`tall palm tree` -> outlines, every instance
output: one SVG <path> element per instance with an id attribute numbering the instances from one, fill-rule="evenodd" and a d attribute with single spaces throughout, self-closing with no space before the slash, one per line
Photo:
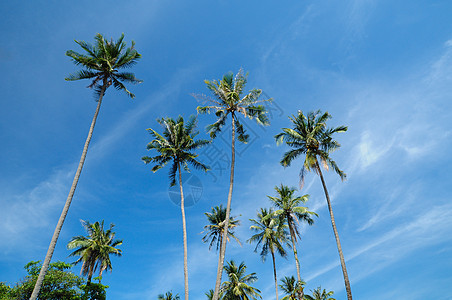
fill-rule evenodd
<path id="1" fill-rule="evenodd" d="M 224 282 L 223 283 L 221 290 L 223 294 L 223 300 L 248 300 L 261 298 L 260 294 L 260 290 L 249 285 L 257 281 L 256 273 L 245 275 L 246 271 L 246 265 L 242 261 L 238 267 L 232 259 L 224 268 L 229 280 Z"/>
<path id="2" fill-rule="evenodd" d="M 208 243 L 210 240 L 209 247 L 209 251 L 215 243 L 216 245 L 216 250 L 220 249 L 223 236 L 226 214 L 226 209 L 221 205 L 219 206 L 212 207 L 211 212 L 204 213 L 208 220 L 209 224 L 203 227 L 206 233 L 202 240 L 204 243 Z M 240 241 L 234 234 L 234 228 L 240 224 L 239 220 L 235 219 L 235 217 L 230 217 L 228 226 L 229 228 L 227 236 L 228 243 L 230 238 L 234 238 L 240 246 Z"/>
<path id="3" fill-rule="evenodd" d="M 99 269 L 99 284 L 101 280 L 103 271 L 112 270 L 110 255 L 122 256 L 122 250 L 115 247 L 122 245 L 123 241 L 115 239 L 115 232 L 112 231 L 114 224 L 110 224 L 110 227 L 106 230 L 104 230 L 104 221 L 100 222 L 96 222 L 92 224 L 88 221 L 80 221 L 88 234 L 87 236 L 79 236 L 73 237 L 66 247 L 69 249 L 77 249 L 71 253 L 70 256 L 79 256 L 79 259 L 74 263 L 77 264 L 82 262 L 81 274 L 88 277 L 87 284 L 88 286 L 91 282 L 92 276 Z"/>
<path id="4" fill-rule="evenodd" d="M 288 234 L 286 230 L 287 226 L 278 218 L 272 218 L 273 213 L 272 209 L 261 208 L 259 213 L 257 215 L 257 220 L 250 219 L 253 225 L 249 228 L 256 232 L 247 242 L 253 243 L 253 242 L 257 243 L 255 250 L 255 253 L 260 246 L 262 249 L 260 254 L 264 262 L 269 251 L 270 251 L 272 258 L 274 275 L 276 296 L 276 300 L 278 300 L 278 289 L 275 258 L 275 252 L 278 252 L 282 257 L 286 257 L 287 254 L 282 244 L 289 242 Z"/>
<path id="5" fill-rule="evenodd" d="M 173 296 L 172 292 L 171 291 L 169 292 L 164 293 L 166 294 L 162 294 L 158 295 L 158 300 L 180 300 L 180 298 L 178 294 L 177 294 Z"/>
<path id="6" fill-rule="evenodd" d="M 331 168 L 339 175 L 342 180 L 346 179 L 346 174 L 338 167 L 335 161 L 331 159 L 329 154 L 340 147 L 340 144 L 331 136 L 335 133 L 348 131 L 346 126 L 339 126 L 335 128 L 327 128 L 326 121 L 332 117 L 328 112 L 323 113 L 319 110 L 314 112 L 310 112 L 305 116 L 302 111 L 298 111 L 298 114 L 289 118 L 292 122 L 293 128 L 282 128 L 283 132 L 276 135 L 275 138 L 278 144 L 284 142 L 293 149 L 285 153 L 280 162 L 284 167 L 289 166 L 294 159 L 300 156 L 304 156 L 304 161 L 302 169 L 300 173 L 301 184 L 303 183 L 305 171 L 309 171 L 312 169 L 318 174 L 321 180 L 326 198 L 340 259 L 348 300 L 352 300 L 352 296 L 350 284 L 338 232 L 336 226 L 332 207 L 325 181 L 320 166 L 319 159 L 325 169 Z"/>
<path id="7" fill-rule="evenodd" d="M 160 154 L 153 157 L 145 156 L 141 159 L 147 164 L 150 163 L 156 164 L 150 169 L 154 172 L 164 167 L 169 162 L 173 162 L 169 172 L 170 184 L 172 186 L 176 185 L 176 174 L 178 171 L 180 193 L 181 195 L 181 208 L 183 232 L 184 268 L 185 300 L 188 300 L 188 279 L 187 244 L 186 222 L 185 215 L 183 187 L 182 181 L 181 168 L 189 173 L 189 164 L 195 168 L 207 171 L 208 167 L 195 159 L 199 156 L 193 152 L 210 142 L 207 140 L 194 140 L 199 133 L 196 129 L 196 117 L 191 116 L 186 125 L 182 116 L 179 116 L 176 121 L 171 118 L 163 118 L 157 121 L 164 127 L 163 136 L 152 129 L 148 129 L 153 139 L 147 146 L 147 150 L 155 150 Z"/>
<path id="8" fill-rule="evenodd" d="M 222 80 L 205 81 L 207 87 L 214 95 L 216 99 L 206 99 L 211 105 L 197 107 L 198 113 L 209 113 L 214 112 L 217 118 L 216 122 L 208 126 L 207 129 L 210 134 L 211 138 L 215 138 L 226 123 L 229 114 L 231 117 L 231 124 L 232 128 L 231 141 L 231 158 L 230 181 L 225 221 L 225 228 L 229 228 L 229 221 L 233 188 L 235 161 L 235 136 L 237 132 L 237 140 L 244 143 L 248 141 L 249 137 L 239 119 L 239 115 L 243 115 L 251 119 L 256 119 L 257 123 L 261 125 L 268 125 L 269 121 L 266 115 L 266 108 L 261 103 L 272 99 L 258 100 L 263 90 L 257 89 L 253 89 L 242 97 L 247 80 L 247 75 L 244 75 L 241 68 L 236 75 L 231 72 L 224 75 Z M 224 231 L 220 251 L 217 270 L 217 275 L 213 300 L 218 300 L 226 249 L 227 231 Z"/>
<path id="9" fill-rule="evenodd" d="M 123 90 L 129 97 L 134 98 L 134 94 L 129 91 L 123 83 L 124 82 L 135 84 L 142 82 L 141 80 L 137 79 L 133 73 L 127 72 L 119 72 L 120 69 L 129 68 L 135 64 L 141 56 L 134 48 L 135 44 L 132 40 L 132 47 L 126 48 L 126 44 L 123 40 L 124 34 L 116 41 L 107 41 L 100 33 L 95 36 L 95 44 L 93 45 L 83 41 L 75 41 L 87 54 L 81 54 L 71 50 L 67 51 L 66 55 L 70 57 L 76 65 L 80 65 L 83 69 L 67 77 L 66 80 L 73 81 L 83 79 L 88 79 L 92 80 L 88 87 L 94 89 L 97 96 L 97 105 L 96 109 L 83 150 L 75 176 L 63 209 L 53 235 L 43 264 L 30 300 L 36 300 L 38 296 L 43 280 L 48 268 L 61 230 L 72 200 L 84 163 L 104 94 L 109 86 L 113 85 L 117 90 Z"/>
<path id="10" fill-rule="evenodd" d="M 290 188 L 281 184 L 280 187 L 276 186 L 275 189 L 277 197 L 268 196 L 268 197 L 277 210 L 274 211 L 274 215 L 282 220 L 285 220 L 289 229 L 291 239 L 291 243 L 293 250 L 296 264 L 298 281 L 301 282 L 300 268 L 296 245 L 298 236 L 300 238 L 300 232 L 298 229 L 298 225 L 300 221 L 306 222 L 308 225 L 312 225 L 314 221 L 311 216 L 317 214 L 307 210 L 309 209 L 298 205 L 307 202 L 309 195 L 304 195 L 300 197 L 295 197 L 296 188 Z M 303 299 L 303 290 L 301 287 L 299 294 L 299 300 Z"/>
<path id="11" fill-rule="evenodd" d="M 326 292 L 326 290 L 324 288 L 322 291 L 321 287 L 319 287 L 314 290 L 312 296 L 308 295 L 305 296 L 306 300 L 335 300 L 337 299 L 330 297 L 335 293 L 332 291 Z"/>
<path id="12" fill-rule="evenodd" d="M 286 295 L 280 300 L 296 300 L 299 294 L 299 291 L 303 289 L 303 285 L 305 285 L 305 282 L 301 281 L 297 281 L 294 276 L 290 276 L 290 277 L 287 276 L 282 279 L 281 278 L 282 285 L 279 285 L 280 287 Z"/>

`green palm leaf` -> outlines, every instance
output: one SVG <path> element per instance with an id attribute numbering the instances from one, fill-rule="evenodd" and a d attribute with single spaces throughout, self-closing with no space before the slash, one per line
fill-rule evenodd
<path id="1" fill-rule="evenodd" d="M 115 240 L 115 232 L 112 231 L 114 224 L 110 224 L 110 227 L 106 230 L 104 230 L 104 221 L 92 224 L 88 221 L 82 221 L 81 222 L 88 234 L 88 236 L 79 236 L 73 237 L 67 245 L 67 249 L 75 249 L 69 256 L 79 256 L 78 260 L 73 264 L 77 264 L 83 261 L 81 273 L 88 278 L 88 282 L 90 282 L 93 275 L 98 269 L 100 279 L 104 270 L 112 270 L 110 255 L 122 256 L 122 250 L 115 247 L 122 245 L 122 240 Z"/>

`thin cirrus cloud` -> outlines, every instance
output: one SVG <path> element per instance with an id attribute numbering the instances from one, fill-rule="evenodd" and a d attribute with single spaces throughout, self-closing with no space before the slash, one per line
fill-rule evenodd
<path id="1" fill-rule="evenodd" d="M 447 233 L 452 225 L 452 205 L 443 205 L 431 209 L 428 213 L 418 215 L 413 221 L 406 224 L 401 224 L 393 229 L 386 232 L 382 235 L 372 240 L 367 241 L 365 245 L 358 247 L 352 250 L 350 255 L 346 255 L 347 260 L 354 270 L 353 281 L 355 283 L 380 270 L 409 254 L 424 247 L 444 242 L 448 240 L 452 240 L 452 237 L 447 238 Z M 326 265 L 318 271 L 306 277 L 308 282 L 327 273 L 333 269 L 339 267 L 339 262 L 335 262 Z M 384 264 L 381 262 L 382 252 L 385 256 Z M 354 268 L 353 264 L 361 266 L 360 268 Z M 366 264 L 362 264 L 361 260 L 366 260 Z"/>
<path id="2" fill-rule="evenodd" d="M 74 161 L 72 164 L 60 167 L 45 179 L 37 184 L 32 188 L 28 190 L 17 190 L 3 197 L 1 203 L 3 208 L 0 212 L 0 222 L 3 229 L 0 233 L 0 237 L 10 241 L 2 246 L 0 251 L 8 251 L 20 243 L 28 244 L 27 249 L 31 249 L 37 246 L 30 242 L 27 242 L 29 238 L 35 236 L 43 227 L 50 228 L 55 225 L 50 224 L 50 217 L 60 210 L 66 198 L 77 164 Z M 100 161 L 112 144 L 117 143 L 119 139 L 132 129 L 134 125 L 150 111 L 154 107 L 166 99 L 179 91 L 181 79 L 193 72 L 196 68 L 188 68 L 176 73 L 170 82 L 160 90 L 147 97 L 153 101 L 144 101 L 137 107 L 123 117 L 108 134 L 100 138 L 98 142 L 93 143 L 89 152 L 88 158 L 93 161 Z"/>

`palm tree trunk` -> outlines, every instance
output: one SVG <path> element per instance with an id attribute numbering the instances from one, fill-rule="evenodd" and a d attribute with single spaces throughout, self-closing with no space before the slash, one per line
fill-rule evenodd
<path id="1" fill-rule="evenodd" d="M 185 300 L 189 299 L 188 275 L 188 261 L 187 256 L 188 258 L 187 243 L 186 221 L 185 215 L 184 202 L 183 188 L 182 185 L 182 180 L 180 163 L 178 163 L 179 177 L 179 182 L 181 197 L 181 211 L 182 215 L 183 231 L 183 237 L 184 259 L 184 278 L 185 296 Z"/>
<path id="2" fill-rule="evenodd" d="M 273 250 L 271 250 L 272 257 L 273 263 L 274 276 L 275 282 L 276 299 L 277 300 L 278 300 L 278 295 L 277 278 L 276 269 L 275 258 Z"/>
<path id="3" fill-rule="evenodd" d="M 330 215 L 332 224 L 333 230 L 335 237 L 340 258 L 341 265 L 345 284 L 347 294 L 347 298 L 348 300 L 352 300 L 352 296 L 350 282 L 348 276 L 344 258 L 341 246 L 338 232 L 336 226 L 333 212 L 329 196 L 322 172 L 320 167 L 318 161 L 316 161 L 316 167 L 322 183 L 325 194 Z"/>
<path id="4" fill-rule="evenodd" d="M 230 183 L 228 195 L 228 199 L 226 213 L 223 236 L 221 243 L 219 258 L 217 271 L 217 275 L 214 294 L 213 296 L 213 300 L 219 300 L 219 294 L 224 263 L 227 237 L 229 225 L 230 212 L 232 196 L 233 188 L 234 175 L 235 155 L 235 128 L 234 113 L 231 113 L 232 123 L 231 151 L 231 162 L 230 179 Z"/>
<path id="5" fill-rule="evenodd" d="M 295 234 L 292 227 L 289 224 L 289 227 L 292 243 L 294 255 L 296 263 L 297 275 L 298 282 L 301 284 L 300 266 L 299 263 L 296 246 L 295 238 Z M 299 300 L 302 300 L 304 296 L 304 292 L 302 288 L 301 289 L 299 293 L 298 288 L 298 284 L 297 287 L 297 296 Z"/>
<path id="6" fill-rule="evenodd" d="M 107 80 L 104 79 L 102 88 L 99 97 L 97 106 L 89 131 L 83 150 L 81 158 L 68 196 L 61 214 L 53 235 L 47 252 L 46 256 L 30 299 L 31 300 L 36 300 L 39 294 L 44 278 L 49 266 L 60 233 L 74 195 L 82 169 L 83 168 L 88 149 L 96 122 L 97 118 L 105 91 L 108 86 Z"/>

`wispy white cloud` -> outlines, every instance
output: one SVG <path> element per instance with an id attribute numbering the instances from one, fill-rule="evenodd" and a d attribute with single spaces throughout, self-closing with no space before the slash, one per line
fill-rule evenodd
<path id="1" fill-rule="evenodd" d="M 17 246 L 22 245 L 21 250 L 34 248 L 34 238 L 42 229 L 51 230 L 50 217 L 58 210 L 62 208 L 66 197 L 73 173 L 67 169 L 63 169 L 55 172 L 47 179 L 39 183 L 30 190 L 24 189 L 9 195 L 3 195 L 1 201 L 0 222 L 2 230 L 0 232 L 0 239 L 9 242 L 1 244 L 0 251 L 4 253 L 11 251 L 17 252 Z"/>
<path id="2" fill-rule="evenodd" d="M 425 247 L 444 242 L 447 240 L 452 240 L 452 236 L 446 234 L 452 226 L 452 205 L 445 205 L 432 208 L 426 213 L 418 215 L 412 222 L 406 224 L 402 224 L 374 239 L 369 241 L 364 245 L 354 249 L 349 255 L 345 254 L 347 263 L 350 266 L 352 261 L 362 257 L 366 262 L 367 267 L 353 268 L 353 282 L 355 283 L 380 270 L 411 253 Z M 308 281 L 325 274 L 335 268 L 339 267 L 339 261 L 325 265 L 324 267 L 307 277 Z M 385 261 L 380 261 L 383 256 Z M 361 266 L 364 264 L 357 263 Z"/>
<path id="3" fill-rule="evenodd" d="M 75 161 L 73 164 L 62 166 L 56 171 L 30 189 L 22 189 L 11 192 L 9 195 L 3 195 L 0 201 L 2 208 L 0 212 L 0 227 L 4 229 L 0 233 L 0 237 L 10 242 L 4 243 L 0 246 L 1 253 L 13 249 L 20 243 L 28 243 L 26 249 L 32 250 L 37 245 L 32 243 L 30 239 L 35 236 L 38 231 L 45 227 L 48 232 L 55 225 L 51 223 L 50 217 L 57 213 L 63 207 L 77 164 Z M 150 95 L 136 108 L 124 116 L 107 135 L 100 138 L 98 142 L 92 144 L 88 156 L 91 161 L 101 161 L 103 155 L 108 152 L 112 144 L 118 143 L 123 136 L 129 132 L 138 121 L 145 116 L 157 105 L 169 97 L 173 96 L 179 92 L 181 82 L 183 82 L 182 78 L 189 75 L 197 70 L 197 67 L 179 70 L 181 71 L 175 74 L 171 81 L 159 91 Z"/>
<path id="4" fill-rule="evenodd" d="M 261 59 L 264 64 L 272 55 L 277 55 L 279 48 L 283 46 L 289 40 L 291 40 L 295 37 L 307 31 L 310 25 L 310 20 L 313 15 L 313 5 L 309 5 L 308 7 L 304 9 L 300 16 L 286 28 L 285 28 L 283 32 L 279 31 L 272 42 L 267 47 L 263 52 Z"/>

